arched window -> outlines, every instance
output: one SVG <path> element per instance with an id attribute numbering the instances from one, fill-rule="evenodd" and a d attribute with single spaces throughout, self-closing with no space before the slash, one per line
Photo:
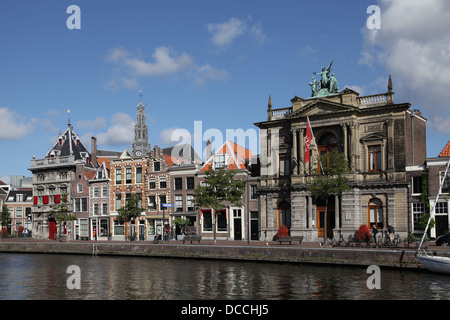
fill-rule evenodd
<path id="1" fill-rule="evenodd" d="M 380 199 L 376 198 L 373 198 L 369 201 L 368 206 L 368 218 L 370 227 L 374 226 L 374 224 L 377 229 L 381 229 L 384 227 L 383 220 L 383 203 Z"/>
<path id="2" fill-rule="evenodd" d="M 289 203 L 285 201 L 283 201 L 279 206 L 279 226 L 284 225 L 289 229 L 291 228 L 291 208 Z"/>

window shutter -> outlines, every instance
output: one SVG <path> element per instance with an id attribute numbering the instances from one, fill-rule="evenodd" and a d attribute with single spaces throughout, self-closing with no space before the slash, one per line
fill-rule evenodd
<path id="1" fill-rule="evenodd" d="M 61 195 L 55 195 L 55 204 L 59 204 L 60 202 Z"/>
<path id="2" fill-rule="evenodd" d="M 38 198 L 39 197 L 35 196 L 33 198 L 33 204 L 36 205 L 38 204 Z"/>
<path id="3" fill-rule="evenodd" d="M 46 194 L 43 198 L 43 203 L 45 204 L 49 204 L 49 196 L 47 195 Z"/>

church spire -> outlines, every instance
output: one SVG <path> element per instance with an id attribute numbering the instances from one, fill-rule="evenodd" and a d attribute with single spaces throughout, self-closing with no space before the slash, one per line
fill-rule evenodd
<path id="1" fill-rule="evenodd" d="M 134 132 L 135 132 L 134 142 L 132 145 L 132 156 L 143 156 L 147 154 L 151 151 L 150 144 L 148 140 L 148 129 L 147 125 L 144 111 L 145 107 L 142 102 L 142 97 L 143 95 L 141 89 L 139 92 L 140 101 L 137 107 L 137 112 L 135 128 Z"/>

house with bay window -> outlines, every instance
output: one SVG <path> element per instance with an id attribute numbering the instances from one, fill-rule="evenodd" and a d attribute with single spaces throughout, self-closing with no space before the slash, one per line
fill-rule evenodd
<path id="1" fill-rule="evenodd" d="M 89 239 L 89 214 L 88 210 L 89 186 L 86 176 L 89 172 L 94 173 L 98 170 L 92 159 L 91 154 L 74 131 L 69 119 L 66 131 L 59 134 L 55 143 L 43 158 L 37 159 L 34 155 L 29 169 L 32 173 L 33 202 L 31 210 L 33 238 L 54 239 L 59 231 L 63 234 L 67 234 L 70 239 Z M 67 196 L 68 206 L 78 218 L 73 222 L 64 223 L 61 227 L 57 224 L 52 212 L 53 207 L 63 202 L 63 196 Z"/>
<path id="2" fill-rule="evenodd" d="M 347 88 L 342 91 L 329 91 L 321 86 L 319 93 L 314 86 L 311 98 L 293 97 L 289 107 L 274 108 L 270 96 L 267 109 L 267 119 L 254 124 L 260 129 L 260 143 L 261 179 L 259 191 L 261 239 L 272 240 L 281 225 L 287 225 L 291 235 L 304 236 L 305 241 L 320 241 L 325 237 L 337 237 L 337 231 L 341 231 L 345 237 L 353 233 L 363 224 L 383 230 L 390 224 L 404 238 L 412 229 L 412 221 L 409 209 L 412 174 L 407 167 L 424 165 L 426 157 L 426 120 L 418 109 L 412 109 L 410 103 L 395 103 L 392 80 L 389 76 L 387 92 L 368 96 L 360 96 L 358 92 Z M 324 203 L 312 197 L 307 187 L 319 173 L 318 155 L 327 155 L 333 148 L 344 154 L 351 170 L 346 174 L 351 190 L 329 198 L 326 216 Z M 307 121 L 309 117 L 312 133 L 312 142 L 307 137 Z M 311 152 L 310 162 L 307 153 Z"/>

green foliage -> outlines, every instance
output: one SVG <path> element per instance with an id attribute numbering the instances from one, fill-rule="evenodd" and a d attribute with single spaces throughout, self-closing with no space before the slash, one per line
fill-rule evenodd
<path id="1" fill-rule="evenodd" d="M 77 219 L 76 215 L 72 214 L 69 206 L 67 194 L 63 194 L 61 198 L 61 203 L 56 205 L 52 208 L 51 212 L 56 221 L 60 223 L 69 221 L 73 221 Z"/>
<path id="2" fill-rule="evenodd" d="M 351 189 L 348 184 L 348 179 L 343 175 L 349 171 L 348 163 L 343 153 L 339 153 L 335 148 L 327 155 L 320 156 L 320 159 L 322 166 L 321 174 L 317 176 L 308 188 L 314 198 L 326 201 L 330 195 L 340 194 Z"/>
<path id="3" fill-rule="evenodd" d="M 139 197 L 135 194 L 131 194 L 130 199 L 129 197 L 128 201 L 125 206 L 119 209 L 118 210 L 118 214 L 121 219 L 126 221 L 130 221 L 133 219 L 137 218 L 145 209 L 139 207 L 139 201 L 140 201 Z"/>
<path id="4" fill-rule="evenodd" d="M 425 230 L 426 227 L 429 219 L 430 218 L 430 214 L 428 213 L 424 213 L 426 214 L 423 214 L 421 218 L 420 218 L 418 222 L 420 230 Z M 429 224 L 428 229 L 429 230 L 433 229 L 435 225 L 435 223 L 434 219 L 431 219 Z"/>
<path id="5" fill-rule="evenodd" d="M 242 206 L 241 201 L 243 193 L 245 189 L 245 182 L 241 180 L 237 180 L 233 179 L 236 173 L 236 170 L 228 170 L 223 167 L 217 170 L 215 170 L 211 166 L 206 173 L 205 179 L 206 185 L 202 186 L 198 186 L 195 190 L 196 207 L 207 208 L 211 208 L 216 211 L 225 208 L 225 203 L 228 202 L 233 204 L 238 207 Z"/>
<path id="6" fill-rule="evenodd" d="M 183 219 L 180 217 L 175 217 L 174 220 L 173 220 L 177 227 L 183 232 L 184 232 L 186 227 L 190 221 L 189 218 Z"/>
<path id="7" fill-rule="evenodd" d="M 10 213 L 7 206 L 4 204 L 3 204 L 1 213 L 0 220 L 2 226 L 6 226 L 11 218 L 10 215 Z"/>

